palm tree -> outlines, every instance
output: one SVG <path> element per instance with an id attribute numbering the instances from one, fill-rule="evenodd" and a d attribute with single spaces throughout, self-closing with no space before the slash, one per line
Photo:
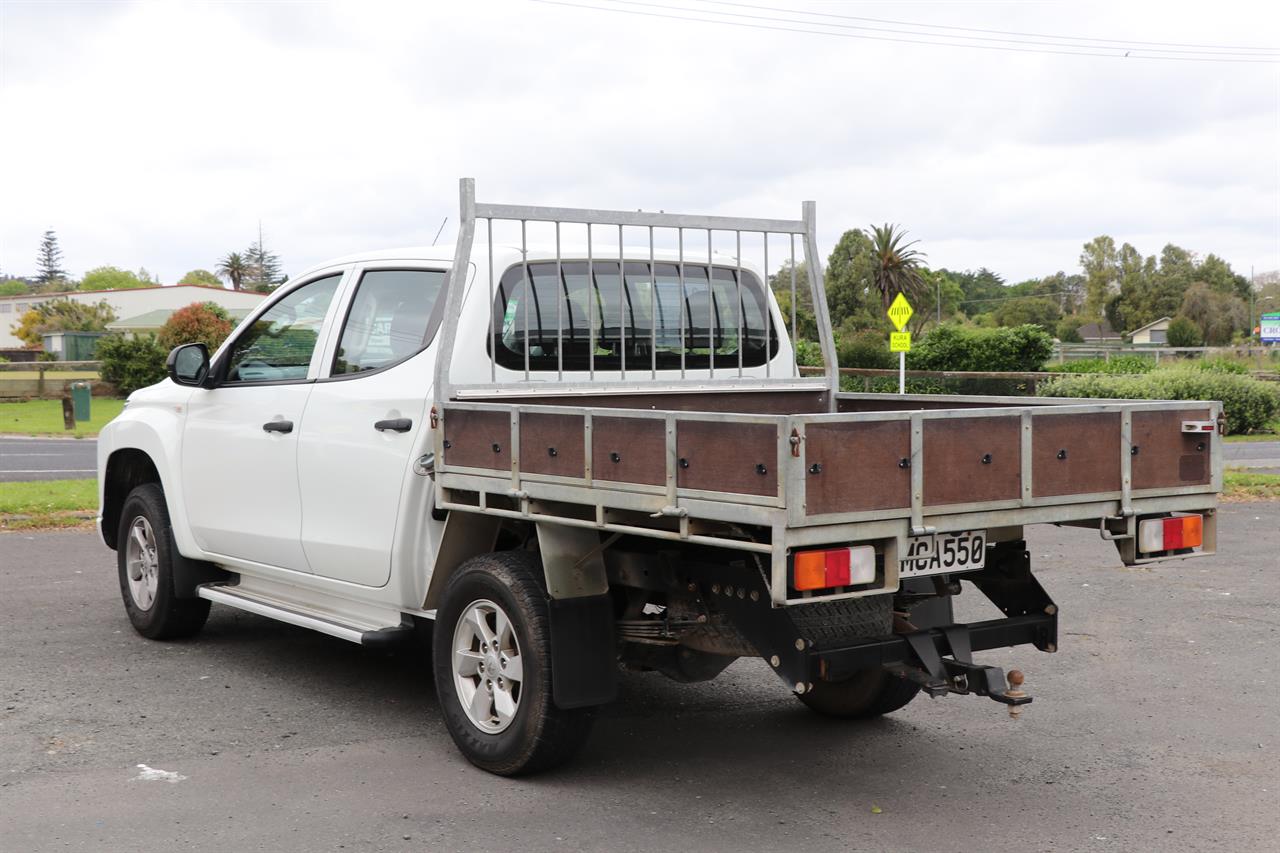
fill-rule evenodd
<path id="1" fill-rule="evenodd" d="M 219 261 L 215 269 L 217 275 L 228 280 L 234 290 L 241 290 L 242 281 L 248 272 L 249 266 L 245 258 L 239 252 L 231 252 Z"/>
<path id="2" fill-rule="evenodd" d="M 909 299 L 916 300 L 925 287 L 921 272 L 925 254 L 910 248 L 920 241 L 903 242 L 907 234 L 897 226 L 886 223 L 882 226 L 871 226 L 871 240 L 875 264 L 873 272 L 873 285 L 880 294 L 883 306 L 887 310 L 892 301 L 898 293 L 904 293 Z"/>

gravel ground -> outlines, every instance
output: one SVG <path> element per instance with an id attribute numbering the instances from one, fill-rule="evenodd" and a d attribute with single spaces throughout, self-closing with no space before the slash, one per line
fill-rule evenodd
<path id="1" fill-rule="evenodd" d="M 974 697 L 922 698 L 888 719 L 842 724 L 812 716 L 756 661 L 739 661 L 713 683 L 681 686 L 651 675 L 628 676 L 621 700 L 603 710 L 586 750 L 571 768 L 529 780 L 503 780 L 472 769 L 457 753 L 445 732 L 420 652 L 377 653 L 254 616 L 217 607 L 203 636 L 192 642 L 152 643 L 133 634 L 120 605 L 112 554 L 90 533 L 0 534 L 0 850 L 615 850 L 996 851 L 1275 850 L 1280 842 L 1280 690 L 1273 651 L 1280 637 L 1280 502 L 1225 506 L 1219 530 L 1225 556 L 1126 570 L 1108 544 L 1082 529 L 1032 528 L 1028 541 L 1042 581 L 1061 606 L 1061 652 L 1052 656 L 1025 649 L 982 653 L 980 660 L 1024 669 L 1035 701 L 1015 723 L 996 702 Z M 967 588 L 960 615 L 983 619 L 989 609 Z"/>

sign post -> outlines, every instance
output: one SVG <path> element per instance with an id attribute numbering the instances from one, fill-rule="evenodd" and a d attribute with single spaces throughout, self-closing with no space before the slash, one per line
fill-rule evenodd
<path id="1" fill-rule="evenodd" d="M 913 309 L 903 294 L 899 293 L 887 311 L 887 315 L 898 331 L 890 335 L 890 352 L 897 352 L 899 356 L 899 394 L 905 394 L 905 354 L 911 347 L 910 333 L 902 331 L 913 313 Z"/>

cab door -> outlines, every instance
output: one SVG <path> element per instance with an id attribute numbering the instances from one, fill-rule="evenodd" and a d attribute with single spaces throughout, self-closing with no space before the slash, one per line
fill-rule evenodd
<path id="1" fill-rule="evenodd" d="M 388 583 L 402 491 L 411 487 L 413 452 L 429 406 L 434 359 L 427 347 L 440 321 L 445 268 L 387 264 L 357 267 L 354 290 L 348 299 L 337 343 L 306 403 L 303 432 L 299 439 L 298 476 L 302 498 L 302 548 L 314 574 L 372 588 Z"/>
<path id="2" fill-rule="evenodd" d="M 298 482 L 298 446 L 306 404 L 319 366 L 317 358 L 344 272 L 336 270 L 291 289 L 244 328 L 222 352 L 214 368 L 221 378 L 215 388 L 195 390 L 189 400 L 182 441 L 181 459 L 183 495 L 192 532 L 199 547 L 211 554 L 303 572 L 308 570 L 300 539 L 302 510 Z"/>

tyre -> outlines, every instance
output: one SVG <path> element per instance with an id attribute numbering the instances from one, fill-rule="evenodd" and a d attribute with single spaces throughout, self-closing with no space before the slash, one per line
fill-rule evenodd
<path id="1" fill-rule="evenodd" d="M 904 678 L 892 675 L 881 667 L 862 669 L 852 677 L 839 681 L 814 681 L 812 689 L 797 697 L 809 708 L 826 716 L 848 719 L 866 719 L 893 712 L 907 705 L 920 691 L 920 686 Z"/>
<path id="2" fill-rule="evenodd" d="M 180 558 L 173 537 L 164 493 L 159 484 L 150 483 L 136 487 L 127 497 L 122 508 L 117 539 L 117 555 L 119 582 L 126 612 L 135 630 L 145 637 L 158 640 L 192 636 L 200 631 L 208 618 L 210 602 L 202 599 L 178 598 L 174 592 L 173 573 L 175 560 Z"/>
<path id="3" fill-rule="evenodd" d="M 827 716 L 848 719 L 867 719 L 897 711 L 912 701 L 921 692 L 918 684 L 877 667 L 857 671 L 851 678 L 833 682 L 815 681 L 812 689 L 797 697 L 813 710 Z M 954 620 L 950 598 L 938 598 L 918 605 L 911 610 L 911 620 L 916 628 L 927 628 L 950 624 Z M 872 596 L 851 601 L 866 602 L 858 612 L 861 616 L 859 627 L 864 628 L 893 618 L 889 598 L 885 596 Z M 932 587 L 927 578 L 904 581 L 903 590 L 920 593 L 926 592 Z M 881 611 L 869 610 L 875 601 L 880 601 Z M 848 620 L 854 613 L 839 613 L 841 620 Z"/>
<path id="4" fill-rule="evenodd" d="M 553 703 L 548 596 L 543 584 L 541 564 L 536 555 L 520 550 L 477 556 L 459 567 L 446 584 L 437 614 L 432 645 L 433 672 L 440 706 L 450 735 L 466 758 L 480 768 L 506 777 L 547 770 L 568 760 L 586 742 L 595 708 L 560 709 Z"/>

